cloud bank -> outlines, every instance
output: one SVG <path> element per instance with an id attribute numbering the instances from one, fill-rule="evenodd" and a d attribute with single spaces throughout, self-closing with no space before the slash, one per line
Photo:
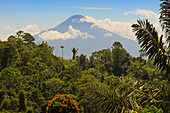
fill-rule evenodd
<path id="1" fill-rule="evenodd" d="M 86 17 L 82 19 L 79 21 L 85 22 L 83 21 L 94 23 L 91 27 L 92 27 L 92 28 L 96 26 L 100 28 L 105 29 L 109 31 L 117 34 L 126 38 L 134 40 L 137 38 L 134 38 L 134 33 L 132 33 L 132 31 L 131 27 L 132 23 L 126 22 L 121 22 L 113 21 L 109 18 L 107 18 L 103 20 L 97 20 L 89 16 L 84 16 Z M 107 36 L 108 36 L 108 34 L 104 35 Z"/>
<path id="2" fill-rule="evenodd" d="M 23 32 L 31 33 L 33 35 L 40 33 L 40 32 L 45 29 L 40 28 L 37 24 L 29 24 L 31 25 L 27 25 L 21 28 L 16 30 L 12 29 L 12 27 L 8 25 L 4 26 L 3 25 L 1 29 L 0 27 L 0 40 L 4 41 L 8 39 L 7 38 L 11 35 L 16 35 L 14 34 L 20 30 L 25 31 Z"/>
<path id="3" fill-rule="evenodd" d="M 7 39 L 11 34 L 12 30 L 11 26 L 7 25 L 6 26 L 2 26 L 2 28 L 0 28 L 0 40 L 3 41 L 7 40 Z"/>
<path id="4" fill-rule="evenodd" d="M 159 15 L 152 11 L 148 10 L 137 9 L 133 11 L 124 12 L 123 14 L 126 16 L 128 16 L 130 14 L 137 15 L 141 15 L 146 17 L 147 18 L 151 18 L 158 19 L 159 17 Z"/>
<path id="5" fill-rule="evenodd" d="M 159 19 L 159 14 L 156 13 L 150 10 L 148 10 L 136 9 L 136 10 L 124 12 L 124 15 L 127 16 L 131 14 L 134 15 L 138 15 L 143 16 L 145 17 L 141 19 L 147 19 L 153 24 L 157 31 L 158 31 L 159 35 L 163 34 L 162 31 L 161 24 L 160 26 Z"/>
<path id="6" fill-rule="evenodd" d="M 63 33 L 61 33 L 57 31 L 48 31 L 39 35 L 39 37 L 40 37 L 45 40 L 49 40 L 60 39 L 66 40 L 67 39 L 74 39 L 79 37 L 84 39 L 91 38 L 96 38 L 93 36 L 86 33 L 88 32 L 82 33 L 78 30 L 75 29 L 71 26 L 69 26 L 69 30 L 67 32 Z"/>
<path id="7" fill-rule="evenodd" d="M 24 31 L 25 32 L 31 33 L 33 35 L 40 33 L 40 32 L 45 29 L 40 28 L 37 24 L 31 24 L 29 25 L 28 25 L 24 27 L 23 26 L 20 30 Z"/>
<path id="8" fill-rule="evenodd" d="M 96 26 L 100 28 L 105 29 L 109 31 L 117 34 L 124 37 L 129 39 L 136 40 L 136 38 L 133 32 L 132 31 L 131 25 L 134 23 L 129 22 L 125 22 L 113 21 L 109 18 L 107 18 L 103 20 L 97 20 L 89 16 L 84 16 L 86 17 L 80 20 L 82 22 L 86 21 L 87 22 L 95 23 L 91 26 L 92 28 Z M 137 9 L 133 11 L 124 12 L 123 15 L 125 16 L 129 16 L 130 14 L 135 15 L 140 15 L 145 17 L 142 19 L 149 19 L 153 24 L 159 33 L 160 34 L 162 34 L 161 29 L 159 22 L 159 15 L 152 11 L 148 10 Z M 105 37 L 110 35 L 106 34 L 105 33 Z M 133 18 L 132 19 L 133 21 Z M 135 21 L 136 23 L 136 20 Z"/>

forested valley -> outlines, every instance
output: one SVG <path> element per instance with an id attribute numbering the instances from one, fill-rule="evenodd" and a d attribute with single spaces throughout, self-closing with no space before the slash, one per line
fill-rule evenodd
<path id="1" fill-rule="evenodd" d="M 71 59 L 65 59 L 53 54 L 54 48 L 50 46 L 45 42 L 38 44 L 34 43 L 34 38 L 31 34 L 20 31 L 14 36 L 10 36 L 7 41 L 0 41 L 0 112 L 7 113 L 21 112 L 30 113 L 47 113 L 49 100 L 53 99 L 54 95 L 67 95 L 72 98 L 77 109 L 73 111 L 67 111 L 71 113 L 77 112 L 82 113 L 140 113 L 145 113 L 149 112 L 156 113 L 170 113 L 170 96 L 168 76 L 169 76 L 166 70 L 161 70 L 154 64 L 154 60 L 146 60 L 146 52 L 141 50 L 139 57 L 134 57 L 129 54 L 120 42 L 115 42 L 108 48 L 94 52 L 88 57 L 82 54 L 78 55 L 78 48 L 72 48 L 73 55 Z M 59 111 L 55 111 L 55 113 L 68 113 L 62 109 L 66 109 L 67 105 L 63 106 L 59 103 L 53 106 L 58 106 Z"/>
<path id="2" fill-rule="evenodd" d="M 141 48 L 139 57 L 134 57 L 129 54 L 120 42 L 116 41 L 108 48 L 96 51 L 95 51 L 89 56 L 79 52 L 79 48 L 72 47 L 70 59 L 64 59 L 63 54 L 62 57 L 53 54 L 54 47 L 50 46 L 44 41 L 39 44 L 35 43 L 35 38 L 29 33 L 23 31 L 19 31 L 14 35 L 9 36 L 6 41 L 0 41 L 0 112 L 3 113 L 170 113 L 170 36 L 170 0 L 160 0 L 160 16 L 159 18 L 161 26 L 163 30 L 163 35 L 158 34 L 154 26 L 147 20 L 137 20 L 137 23 L 132 25 L 132 29 Z M 64 53 L 64 46 L 60 44 L 61 48 L 61 52 Z"/>

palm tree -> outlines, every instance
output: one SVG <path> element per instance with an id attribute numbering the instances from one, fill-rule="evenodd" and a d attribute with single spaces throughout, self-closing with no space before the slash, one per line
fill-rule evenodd
<path id="1" fill-rule="evenodd" d="M 142 50 L 146 51 L 146 53 L 148 57 L 150 60 L 154 58 L 154 64 L 158 66 L 160 68 L 158 69 L 166 70 L 167 75 L 170 75 L 170 39 L 170 0 L 159 0 L 162 1 L 160 5 L 160 22 L 162 26 L 162 29 L 165 30 L 165 37 L 167 38 L 166 42 L 166 46 L 163 41 L 163 36 L 162 34 L 159 38 L 157 32 L 153 26 L 148 20 L 137 20 L 138 24 L 133 24 L 132 27 L 134 32 L 136 32 L 136 36 L 139 44 L 142 44 L 140 45 L 142 49 Z"/>
<path id="2" fill-rule="evenodd" d="M 78 49 L 75 49 L 74 46 L 72 50 L 73 54 L 73 58 L 71 59 L 75 60 L 76 52 L 77 54 Z"/>
<path id="3" fill-rule="evenodd" d="M 137 20 L 138 23 L 132 25 L 133 31 L 135 34 L 142 50 L 146 51 L 147 57 L 148 55 L 149 60 L 152 60 L 154 57 L 154 64 L 158 66 L 160 70 L 161 68 L 162 70 L 162 71 L 166 70 L 167 76 L 170 72 L 170 57 L 168 53 L 168 49 L 166 45 L 164 43 L 162 37 L 163 39 L 163 35 L 162 34 L 159 38 L 158 33 L 150 22 L 146 19 L 147 20 Z"/>
<path id="4" fill-rule="evenodd" d="M 160 5 L 161 9 L 160 7 L 160 19 L 159 17 L 163 30 L 165 30 L 166 35 L 167 39 L 167 41 L 170 45 L 170 0 L 159 0 L 162 1 Z"/>
<path id="5" fill-rule="evenodd" d="M 63 50 L 64 46 L 60 46 L 61 49 L 62 47 L 62 59 L 63 57 Z"/>
<path id="6" fill-rule="evenodd" d="M 138 104 L 136 98 L 133 96 L 135 93 L 134 87 L 135 88 L 137 84 L 137 81 L 133 78 L 131 78 L 122 76 L 120 77 L 114 78 L 116 79 L 112 81 L 110 86 L 109 86 L 102 84 L 91 85 L 86 92 L 87 96 L 87 100 L 91 100 L 89 102 L 90 105 L 91 103 L 92 108 L 95 108 L 99 110 L 103 110 L 100 112 L 107 113 L 122 113 L 127 112 L 127 113 L 140 110 L 141 109 L 142 109 L 140 105 Z"/>
<path id="7" fill-rule="evenodd" d="M 168 85 L 162 85 L 165 83 L 159 82 L 161 83 L 152 84 L 148 82 L 144 82 L 139 79 L 134 79 L 136 78 L 125 76 L 127 77 L 122 76 L 111 79 L 109 86 L 104 84 L 99 84 L 95 83 L 89 86 L 88 87 L 86 93 L 85 92 L 88 102 L 88 104 L 92 106 L 92 109 L 103 110 L 100 112 L 107 113 L 134 113 L 143 111 L 143 108 L 147 106 L 148 105 L 154 105 L 161 106 L 165 112 L 169 111 L 169 106 Z M 159 88 L 155 85 L 159 84 Z"/>

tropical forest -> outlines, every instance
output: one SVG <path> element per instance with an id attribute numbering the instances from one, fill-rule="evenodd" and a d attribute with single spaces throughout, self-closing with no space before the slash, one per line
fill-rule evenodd
<path id="1" fill-rule="evenodd" d="M 126 49 L 122 43 L 118 41 L 113 41 L 111 47 L 92 52 L 90 56 L 79 52 L 80 49 L 76 47 L 72 47 L 70 51 L 72 55 L 69 60 L 54 53 L 55 48 L 49 45 L 45 40 L 40 43 L 36 43 L 34 36 L 27 32 L 23 31 L 17 31 L 15 35 L 9 36 L 6 41 L 0 41 L 0 113 L 170 113 L 170 44 L 170 0 L 160 0 L 160 15 L 159 19 L 163 31 L 163 35 L 159 34 L 152 23 L 148 19 L 142 20 L 138 19 L 136 23 L 131 25 L 131 29 L 135 35 L 137 41 L 140 47 L 139 56 L 137 57 L 132 56 Z M 65 49 L 63 45 L 60 45 L 61 52 L 64 53 Z"/>

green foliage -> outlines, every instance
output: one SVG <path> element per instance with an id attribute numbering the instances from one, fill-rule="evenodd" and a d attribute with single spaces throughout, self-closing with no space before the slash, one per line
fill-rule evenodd
<path id="1" fill-rule="evenodd" d="M 167 48 L 164 43 L 163 40 L 163 36 L 162 34 L 160 38 L 159 39 L 157 31 L 155 29 L 151 23 L 147 20 L 137 20 L 138 24 L 133 24 L 132 27 L 134 32 L 136 32 L 136 34 L 135 34 L 140 45 L 142 49 L 142 50 L 146 51 L 148 58 L 151 59 L 155 58 L 154 60 L 154 64 L 158 66 L 159 66 L 160 69 L 168 71 L 167 72 L 168 75 L 170 73 L 169 69 L 170 71 L 170 57 L 168 53 Z"/>
<path id="2" fill-rule="evenodd" d="M 149 61 L 142 58 L 142 56 L 136 58 L 129 55 L 129 54 L 123 47 L 120 42 L 115 42 L 111 48 L 101 50 L 93 52 L 88 59 L 86 55 L 80 54 L 80 56 L 75 56 L 75 60 L 64 59 L 53 55 L 54 47 L 49 46 L 46 41 L 36 45 L 31 35 L 20 30 L 15 36 L 10 36 L 7 41 L 0 41 L 0 112 L 22 112 L 45 113 L 48 105 L 48 100 L 50 100 L 57 94 L 67 94 L 73 98 L 77 104 L 80 113 L 91 113 L 116 112 L 142 112 L 145 106 L 153 105 L 160 108 L 165 112 L 170 111 L 169 106 L 169 83 L 166 77 L 166 73 L 159 71 L 155 65 L 153 60 Z"/>
<path id="3" fill-rule="evenodd" d="M 116 113 L 123 112 L 130 112 L 133 110 L 139 110 L 140 108 L 140 107 L 133 95 L 134 89 L 134 87 L 136 87 L 137 82 L 135 79 L 126 77 L 119 77 L 114 81 L 113 82 L 111 86 L 103 85 L 105 84 L 97 85 L 96 85 L 89 87 L 88 92 L 89 92 L 88 96 L 91 101 L 90 102 L 92 107 L 97 108 L 97 109 L 102 111 L 103 112 L 112 113 L 112 112 Z"/>
<path id="4" fill-rule="evenodd" d="M 153 106 L 149 106 L 148 108 L 144 108 L 144 111 L 141 113 L 163 113 L 162 109 L 161 108 L 159 109 L 155 106 L 151 105 Z"/>
<path id="5" fill-rule="evenodd" d="M 123 47 L 120 42 L 116 42 L 113 44 L 112 51 L 112 58 L 113 62 L 112 60 L 113 64 L 112 62 L 113 71 L 114 75 L 119 76 L 121 76 L 124 72 L 125 74 L 124 68 L 123 70 L 124 66 L 122 65 L 125 65 L 125 70 L 127 68 L 126 63 L 128 62 L 129 58 L 128 59 L 129 55 Z"/>
<path id="6" fill-rule="evenodd" d="M 0 83 L 4 85 L 6 89 L 7 87 L 7 89 L 14 88 L 15 89 L 18 85 L 19 87 L 22 80 L 22 78 L 21 74 L 18 69 L 13 68 L 9 67 L 8 67 L 4 69 L 0 72 Z"/>
<path id="7" fill-rule="evenodd" d="M 18 109 L 19 107 L 19 103 L 17 98 L 12 98 L 10 99 L 4 99 L 0 106 L 0 110 L 6 110 L 4 109 L 9 110 L 10 110 L 14 112 L 16 112 L 20 109 Z"/>
<path id="8" fill-rule="evenodd" d="M 86 68 L 87 58 L 86 60 L 86 55 L 81 54 L 78 58 L 77 56 L 77 62 L 78 60 L 79 64 L 84 71 Z"/>

